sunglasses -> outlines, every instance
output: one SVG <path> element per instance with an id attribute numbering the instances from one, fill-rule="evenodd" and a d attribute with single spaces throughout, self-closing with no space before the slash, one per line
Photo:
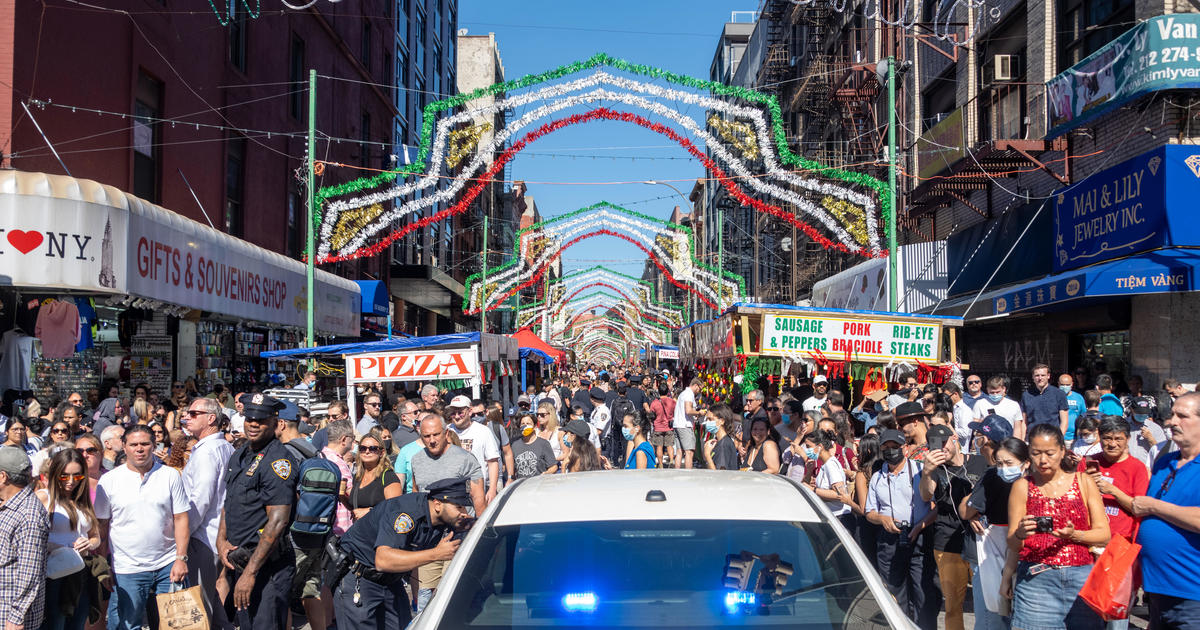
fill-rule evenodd
<path id="1" fill-rule="evenodd" d="M 364 406 L 371 407 L 381 407 L 381 403 L 364 403 Z"/>
<path id="2" fill-rule="evenodd" d="M 86 447 L 84 448 L 77 448 L 76 450 L 81 453 L 85 455 L 93 455 L 98 453 L 99 449 L 92 447 Z"/>
<path id="3" fill-rule="evenodd" d="M 967 380 L 969 381 L 965 381 L 969 384 L 981 384 L 981 381 L 979 380 Z"/>
<path id="4" fill-rule="evenodd" d="M 178 384 L 176 385 L 172 385 L 173 389 L 182 389 L 185 387 L 182 385 L 178 385 Z"/>
<path id="5" fill-rule="evenodd" d="M 69 431 L 66 429 L 55 428 L 51 430 L 52 435 L 53 434 L 65 434 Z"/>
<path id="6" fill-rule="evenodd" d="M 536 415 L 539 417 L 547 417 L 551 415 L 551 414 L 543 412 L 538 412 Z"/>
<path id="7" fill-rule="evenodd" d="M 383 451 L 382 447 L 378 446 L 360 446 L 359 449 L 360 452 L 369 453 L 379 453 Z"/>
<path id="8" fill-rule="evenodd" d="M 186 413 L 187 416 L 191 418 L 197 417 L 203 415 L 216 415 L 209 412 L 206 412 L 198 410 L 188 410 Z M 161 413 L 157 415 L 162 415 Z"/>
<path id="9" fill-rule="evenodd" d="M 776 411 L 780 410 L 780 407 L 776 406 L 772 406 L 766 408 L 770 411 Z"/>
<path id="10" fill-rule="evenodd" d="M 61 474 L 57 477 L 59 481 L 64 483 L 72 480 L 76 482 L 82 482 L 86 477 L 82 474 Z"/>

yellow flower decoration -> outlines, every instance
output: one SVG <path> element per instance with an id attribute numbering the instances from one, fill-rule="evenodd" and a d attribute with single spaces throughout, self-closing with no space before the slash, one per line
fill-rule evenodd
<path id="1" fill-rule="evenodd" d="M 474 151 L 483 133 L 491 128 L 491 123 L 485 122 L 480 124 L 453 131 L 449 134 L 448 143 L 449 149 L 446 160 L 449 168 L 455 168 Z"/>
<path id="2" fill-rule="evenodd" d="M 713 113 L 707 120 L 709 126 L 713 128 L 724 140 L 743 152 L 746 158 L 753 161 L 759 159 L 759 149 L 753 128 L 749 123 L 726 120 Z"/>
<path id="3" fill-rule="evenodd" d="M 865 212 L 863 208 L 843 200 L 835 199 L 829 195 L 821 199 L 821 205 L 832 214 L 834 218 L 841 222 L 851 236 L 860 244 L 866 244 L 869 238 L 867 233 Z"/>
<path id="4" fill-rule="evenodd" d="M 330 238 L 330 243 L 333 249 L 340 250 L 364 228 L 383 213 L 383 205 L 375 204 L 370 206 L 344 211 L 340 214 Z"/>

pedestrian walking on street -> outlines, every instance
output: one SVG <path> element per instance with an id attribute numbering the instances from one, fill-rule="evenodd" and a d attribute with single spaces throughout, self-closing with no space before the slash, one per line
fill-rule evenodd
<path id="1" fill-rule="evenodd" d="M 46 591 L 46 564 L 50 523 L 45 508 L 35 495 L 33 470 L 29 458 L 23 450 L 4 445 L 0 450 L 0 621 L 8 628 L 37 628 L 43 623 Z"/>
<path id="2" fill-rule="evenodd" d="M 1002 596 L 1013 598 L 1013 628 L 1066 628 L 1083 630 L 1103 628 L 1103 620 L 1078 596 L 1094 563 L 1089 547 L 1106 545 L 1111 534 L 1101 497 L 1094 481 L 1066 460 L 1066 443 L 1058 426 L 1048 423 L 1031 426 L 1028 435 L 1031 463 L 1030 475 L 1014 483 L 1010 494 L 1008 539 L 1010 549 L 1020 552 L 1016 557 L 1010 556 L 1001 579 Z"/>
<path id="3" fill-rule="evenodd" d="M 189 585 L 201 587 L 211 627 L 220 630 L 232 628 L 217 592 L 217 586 L 220 564 L 217 554 L 217 543 L 222 509 L 226 498 L 226 483 L 224 472 L 234 451 L 233 446 L 225 440 L 220 428 L 222 411 L 218 403 L 212 398 L 200 398 L 194 400 L 182 415 L 184 426 L 197 440 L 192 449 L 192 453 L 183 471 L 183 481 L 188 500 L 189 541 L 187 548 Z"/>

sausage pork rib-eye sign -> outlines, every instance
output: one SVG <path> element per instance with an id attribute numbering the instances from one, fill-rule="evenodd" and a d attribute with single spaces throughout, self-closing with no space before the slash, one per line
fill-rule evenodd
<path id="1" fill-rule="evenodd" d="M 454 379 L 471 379 L 479 374 L 477 350 L 471 349 L 426 350 L 352 355 L 346 355 L 348 381 L 353 382 L 368 381 L 372 382 L 419 381 Z"/>
<path id="2" fill-rule="evenodd" d="M 761 354 L 788 356 L 808 356 L 816 351 L 832 359 L 842 359 L 849 352 L 853 361 L 889 362 L 893 360 L 935 362 L 939 361 L 941 346 L 941 323 L 927 323 L 881 318 L 835 317 L 820 315 L 787 315 L 765 314 L 762 319 Z"/>

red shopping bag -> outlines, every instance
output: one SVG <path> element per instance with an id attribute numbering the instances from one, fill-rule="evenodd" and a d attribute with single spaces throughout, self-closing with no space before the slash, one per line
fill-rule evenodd
<path id="1" fill-rule="evenodd" d="M 1078 595 L 1106 621 L 1120 620 L 1128 618 L 1128 607 L 1137 588 L 1136 563 L 1141 546 L 1119 535 L 1114 535 L 1094 565 L 1085 584 Z"/>

